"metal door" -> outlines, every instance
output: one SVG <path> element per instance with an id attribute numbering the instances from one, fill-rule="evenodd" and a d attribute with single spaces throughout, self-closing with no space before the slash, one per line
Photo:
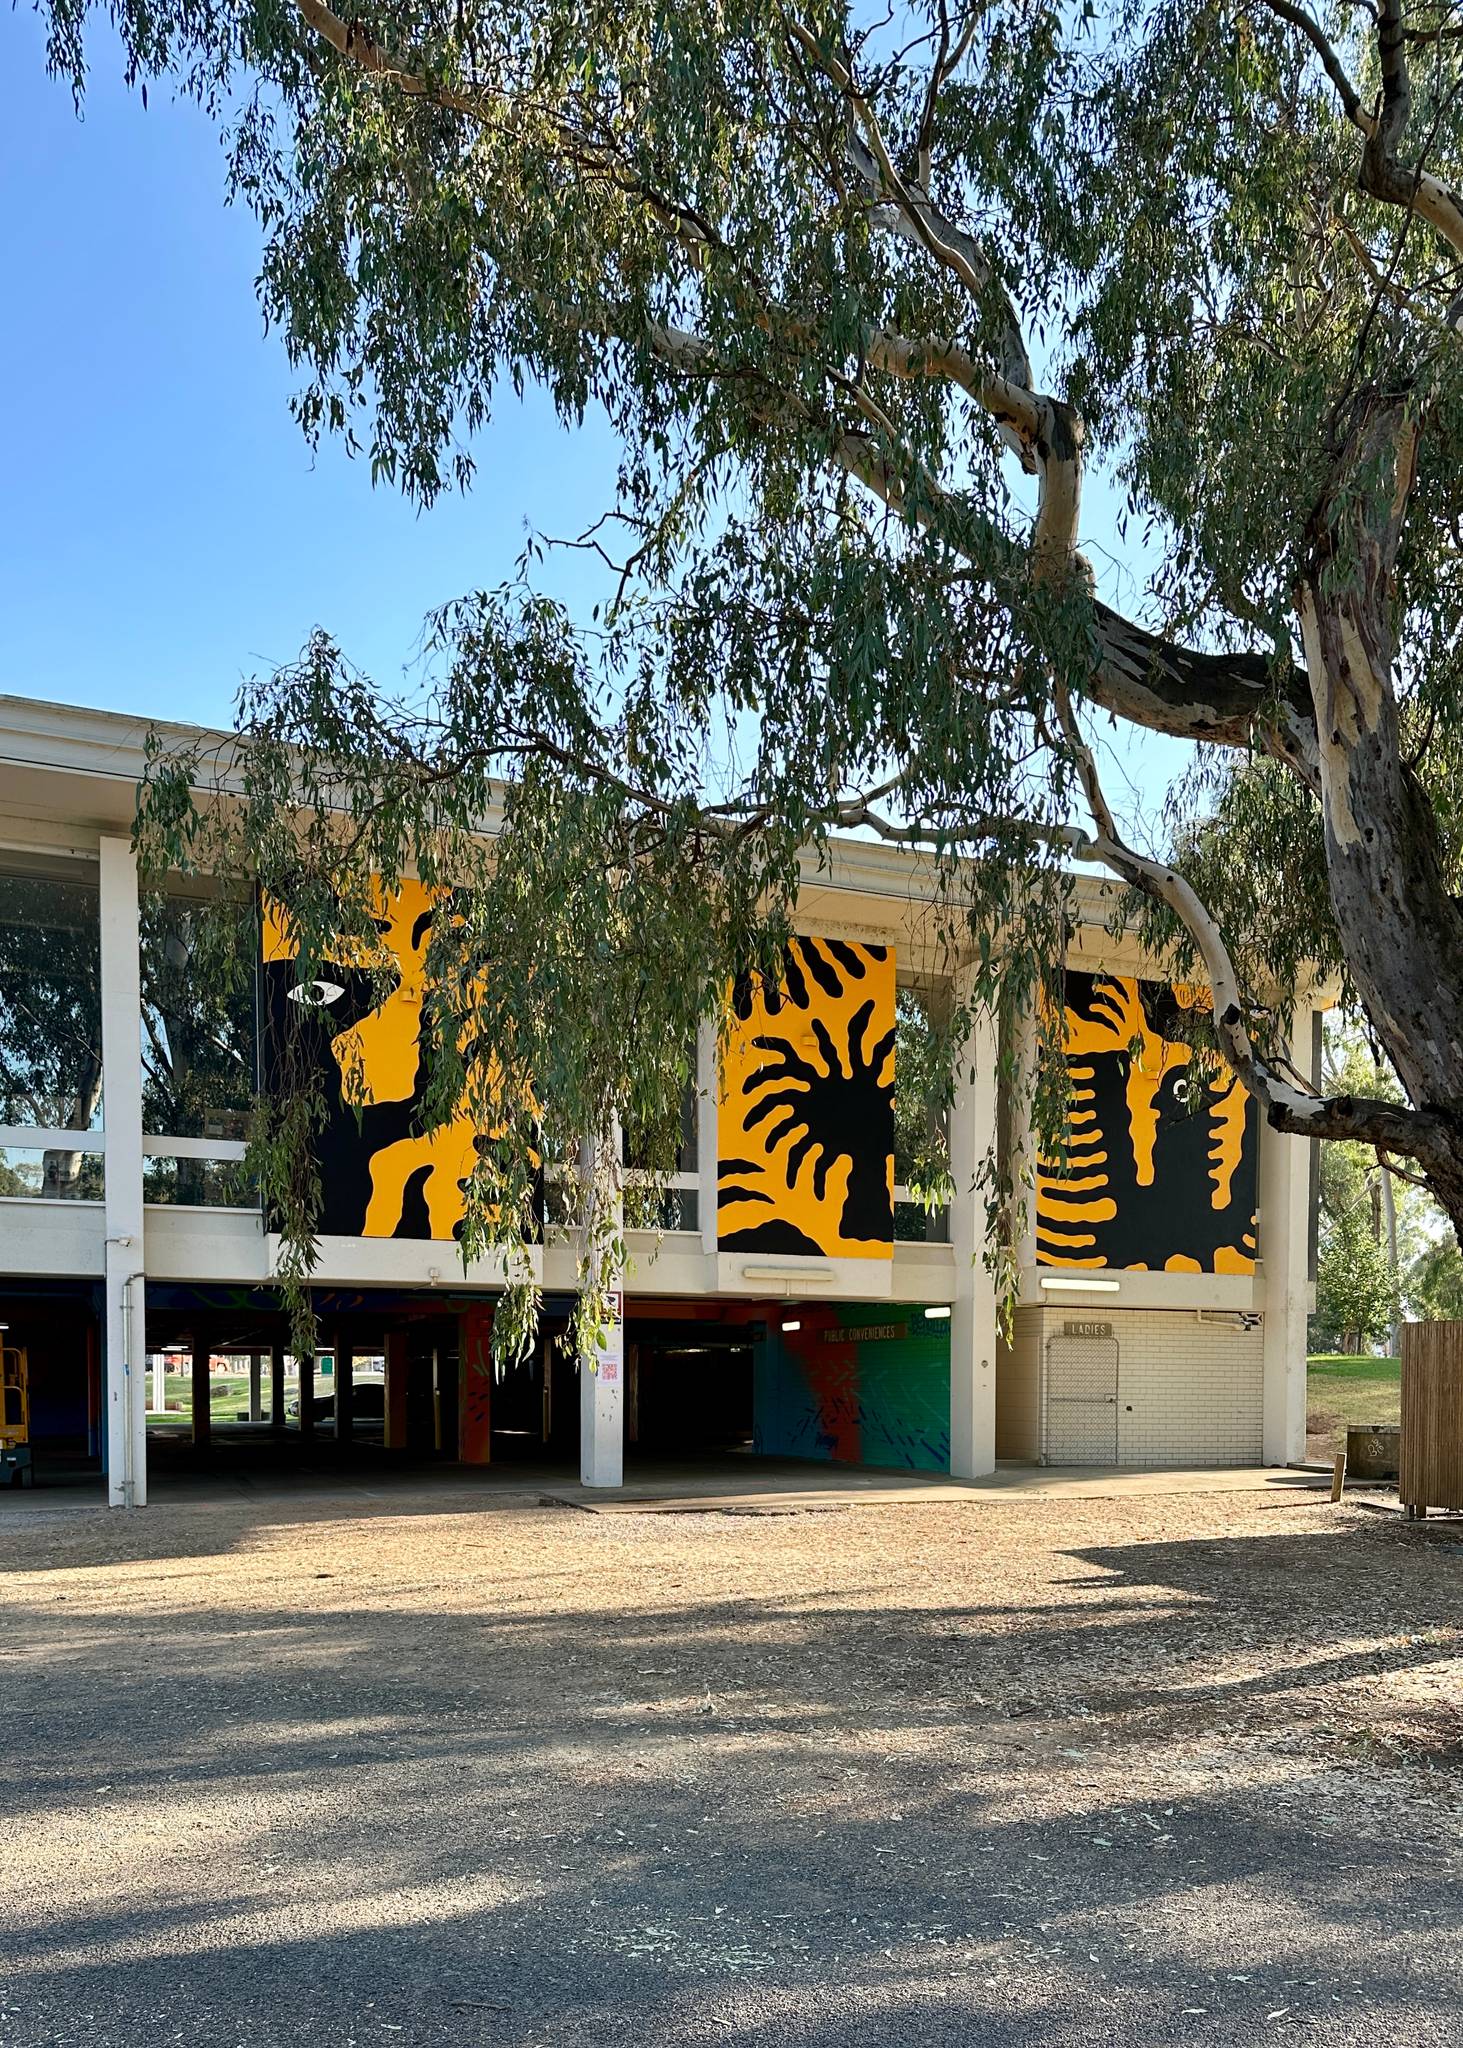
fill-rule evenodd
<path id="1" fill-rule="evenodd" d="M 1043 1463 L 1055 1465 L 1116 1465 L 1118 1461 L 1118 1343 L 1114 1336 L 1082 1336 L 1060 1333 L 1047 1339 L 1043 1383 Z"/>

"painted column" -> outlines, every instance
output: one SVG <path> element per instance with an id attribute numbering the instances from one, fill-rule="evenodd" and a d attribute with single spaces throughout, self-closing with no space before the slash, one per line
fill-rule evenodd
<path id="1" fill-rule="evenodd" d="M 142 1130 L 141 1018 L 138 875 L 135 857 L 127 839 L 103 837 L 100 842 L 99 888 L 101 1020 L 105 1146 L 105 1211 L 106 1225 L 104 1341 L 108 1500 L 112 1506 L 142 1506 L 147 1498 L 146 1445 L 144 1228 Z"/>
<path id="2" fill-rule="evenodd" d="M 610 1275 L 609 1318 L 591 1354 L 578 1361 L 580 1392 L 580 1479 L 585 1487 L 616 1488 L 623 1484 L 624 1380 L 623 1275 L 622 1271 Z M 603 1225 L 617 1241 L 621 1236 L 618 1166 L 621 1154 L 620 1130 L 616 1124 L 602 1145 L 597 1162 L 590 1155 L 596 1148 L 586 1146 L 585 1173 L 596 1167 L 599 1187 L 610 1208 Z"/>
<path id="3" fill-rule="evenodd" d="M 95 1320 L 89 1320 L 86 1329 L 87 1419 L 88 1457 L 104 1457 L 106 1423 L 101 1350 L 101 1332 Z"/>
<path id="4" fill-rule="evenodd" d="M 249 1355 L 249 1419 L 252 1424 L 262 1421 L 262 1357 L 256 1350 Z"/>
<path id="5" fill-rule="evenodd" d="M 950 1206 L 950 1234 L 954 1252 L 955 1272 L 950 1324 L 950 1468 L 953 1475 L 973 1479 L 995 1470 L 997 1306 L 995 1280 L 986 1262 L 986 1190 L 976 1182 L 996 1142 L 997 1090 L 997 1042 L 993 1019 L 982 1009 L 963 1050 L 950 1119 L 950 1164 L 954 1190 Z"/>
<path id="6" fill-rule="evenodd" d="M 485 1466 L 491 1462 L 491 1415 L 494 1372 L 492 1348 L 493 1304 L 489 1300 L 466 1309 L 458 1318 L 458 1462 Z"/>
<path id="7" fill-rule="evenodd" d="M 393 1329 L 387 1332 L 385 1340 L 384 1431 L 384 1448 L 400 1451 L 407 1449 L 408 1381 L 409 1358 L 407 1330 Z"/>
<path id="8" fill-rule="evenodd" d="M 207 1446 L 211 1439 L 211 1400 L 210 1369 L 211 1355 L 209 1345 L 195 1334 L 192 1341 L 191 1385 L 191 1410 L 192 1440 L 195 1446 Z"/>
<path id="9" fill-rule="evenodd" d="M 1310 1141 L 1276 1132 L 1261 1119 L 1258 1183 L 1258 1242 L 1263 1332 L 1262 1458 L 1266 1465 L 1281 1465 L 1302 1460 L 1305 1450 L 1310 1162 Z M 1311 1010 L 1298 1006 L 1294 1019 L 1291 1058 L 1298 1071 L 1308 1072 L 1311 1058 Z"/>
<path id="10" fill-rule="evenodd" d="M 286 1405 L 285 1376 L 286 1354 L 283 1346 L 275 1344 L 271 1349 L 270 1424 L 272 1431 L 280 1433 L 286 1426 Z"/>
<path id="11" fill-rule="evenodd" d="M 162 1353 L 154 1355 L 151 1367 L 152 1381 L 152 1411 L 161 1414 L 166 1408 L 166 1361 Z"/>

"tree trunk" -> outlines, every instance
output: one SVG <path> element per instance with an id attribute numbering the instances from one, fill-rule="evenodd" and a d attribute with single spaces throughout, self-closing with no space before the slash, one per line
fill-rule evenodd
<path id="1" fill-rule="evenodd" d="M 1295 594 L 1316 721 L 1329 892 L 1347 963 L 1371 1020 L 1415 1108 L 1437 1112 L 1463 1136 L 1463 917 L 1448 885 L 1436 817 L 1423 787 L 1403 757 L 1393 676 L 1396 554 L 1413 476 L 1418 428 L 1407 397 L 1374 398 L 1338 467 L 1338 486 L 1311 523 L 1311 558 Z M 1463 1162 L 1451 1134 L 1416 1153 L 1425 1178 L 1463 1238 Z"/>
<path id="2" fill-rule="evenodd" d="M 1388 1333 L 1388 1350 L 1390 1357 L 1400 1355 L 1400 1278 L 1396 1203 L 1392 1176 L 1385 1163 L 1379 1162 L 1379 1185 L 1382 1212 L 1386 1233 L 1387 1263 L 1393 1286 L 1393 1304 Z"/>

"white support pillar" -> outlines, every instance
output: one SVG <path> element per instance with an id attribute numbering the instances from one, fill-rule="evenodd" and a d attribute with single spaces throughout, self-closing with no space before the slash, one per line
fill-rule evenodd
<path id="1" fill-rule="evenodd" d="M 163 1354 L 159 1353 L 153 1356 L 151 1365 L 152 1381 L 152 1412 L 163 1413 L 166 1408 L 166 1361 Z"/>
<path id="2" fill-rule="evenodd" d="M 99 885 L 106 1231 L 104 1357 L 109 1505 L 142 1506 L 147 1498 L 141 1038 L 138 875 L 135 857 L 127 839 L 101 838 Z"/>
<path id="3" fill-rule="evenodd" d="M 698 1030 L 696 1084 L 698 1205 L 703 1252 L 714 1258 L 718 1252 L 718 1085 L 717 1030 L 713 1020 L 703 1020 Z"/>
<path id="4" fill-rule="evenodd" d="M 580 1478 L 584 1487 L 619 1488 L 623 1483 L 624 1390 L 625 1365 L 623 1319 L 623 1293 L 613 1297 L 616 1314 L 613 1325 L 604 1331 L 592 1359 L 580 1363 Z"/>
<path id="5" fill-rule="evenodd" d="M 954 1189 L 950 1206 L 950 1233 L 955 1259 L 955 1288 L 950 1325 L 950 1470 L 955 1477 L 976 1478 L 995 1470 L 997 1305 L 995 1280 L 986 1260 L 986 1195 L 975 1181 L 996 1143 L 997 1091 L 997 1038 L 993 1019 L 982 1010 L 963 1051 L 950 1120 L 950 1164 Z"/>
<path id="6" fill-rule="evenodd" d="M 623 1272 L 614 1276 L 610 1323 L 603 1329 L 593 1355 L 579 1360 L 580 1404 L 580 1479 L 585 1487 L 618 1488 L 623 1484 L 624 1394 L 625 1365 Z M 621 1231 L 619 1184 L 621 1145 L 619 1127 L 616 1123 L 597 1163 L 602 1188 L 606 1179 L 613 1181 L 613 1216 L 607 1222 L 617 1239 Z M 595 1166 L 587 1146 L 584 1164 L 588 1172 Z"/>
<path id="7" fill-rule="evenodd" d="M 1262 1455 L 1266 1465 L 1282 1465 L 1303 1459 L 1305 1448 L 1311 1141 L 1276 1132 L 1261 1120 L 1258 1183 L 1258 1249 L 1262 1283 L 1263 1333 Z M 1311 1010 L 1300 1006 L 1295 1014 L 1291 1058 L 1301 1073 L 1310 1071 Z"/>

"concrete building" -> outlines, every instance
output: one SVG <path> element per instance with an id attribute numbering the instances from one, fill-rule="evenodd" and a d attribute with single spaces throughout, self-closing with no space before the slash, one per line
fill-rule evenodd
<path id="1" fill-rule="evenodd" d="M 995 1027 L 982 1025 L 948 1127 L 954 1200 L 933 1218 L 907 1203 L 892 1156 L 899 1036 L 912 1005 L 938 999 L 946 958 L 935 942 L 932 877 L 906 852 L 849 839 L 806 877 L 783 990 L 751 992 L 723 1074 L 706 1035 L 664 1228 L 628 1234 L 623 1317 L 594 1373 L 579 1373 L 557 1344 L 577 1278 L 575 1247 L 551 1225 L 518 1256 L 545 1290 L 544 1336 L 533 1359 L 496 1379 L 487 1348 L 503 1261 L 463 1264 L 450 1227 L 459 1185 L 450 1144 L 414 1132 L 399 1089 L 392 1138 L 326 1164 L 327 1205 L 313 1286 L 330 1361 L 292 1362 L 274 1280 L 278 1243 L 244 1176 L 245 1127 L 260 1062 L 259 1020 L 292 991 L 290 949 L 264 916 L 257 983 L 222 1020 L 189 1017 L 187 895 L 144 905 L 129 839 L 146 729 L 135 719 L 0 697 L 0 1324 L 26 1363 L 31 1444 L 39 1477 L 101 1472 L 114 1505 L 145 1503 L 150 1460 L 218 1456 L 230 1429 L 279 1451 L 576 1463 L 588 1484 L 619 1485 L 625 1457 L 727 1450 L 984 1474 L 1001 1458 L 1115 1466 L 1285 1463 L 1303 1452 L 1311 1160 L 1308 1147 L 1263 1128 L 1231 1079 L 1194 1066 L 1173 1018 L 1205 998 L 1105 929 L 1111 906 L 1094 886 L 1069 961 L 1067 1040 L 1073 1104 L 1066 1156 L 1041 1166 L 1009 1346 L 1001 1341 L 976 1174 L 992 1145 L 1030 1152 L 1022 1102 L 998 1092 Z M 148 1366 L 167 1350 L 192 1360 L 193 1412 L 148 1423 Z M 255 1361 L 240 1420 L 215 1416 L 208 1361 L 226 1352 Z M 1311 1062 L 1313 1007 L 1295 1013 L 1296 1064 Z M 341 1031 L 395 1029 L 381 1005 Z M 769 1063 L 768 1030 L 787 1034 Z"/>

